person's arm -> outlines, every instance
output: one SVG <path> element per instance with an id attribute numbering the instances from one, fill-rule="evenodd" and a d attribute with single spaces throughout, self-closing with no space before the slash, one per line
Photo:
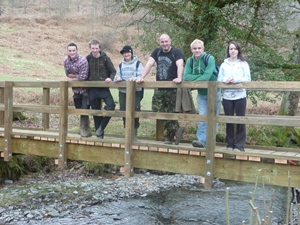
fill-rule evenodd
<path id="1" fill-rule="evenodd" d="M 226 83 L 226 79 L 227 79 L 225 75 L 226 75 L 225 72 L 225 68 L 223 67 L 225 67 L 223 63 L 222 63 L 220 67 L 220 68 L 217 81 L 221 82 Z"/>
<path id="2" fill-rule="evenodd" d="M 144 68 L 141 62 L 140 61 L 138 68 L 136 72 L 136 77 L 134 77 L 134 81 L 138 81 L 136 80 L 139 79 L 141 76 L 144 69 Z"/>
<path id="3" fill-rule="evenodd" d="M 238 77 L 234 79 L 234 83 L 246 82 L 250 82 L 251 80 L 250 70 L 249 65 L 247 62 L 243 61 L 241 62 L 240 63 L 240 64 L 242 72 Z"/>
<path id="4" fill-rule="evenodd" d="M 150 57 L 149 57 L 148 61 L 145 66 L 141 75 L 136 81 L 137 83 L 141 83 L 144 82 L 144 79 L 149 72 L 152 67 L 155 63 L 155 62 L 154 58 Z"/>
<path id="5" fill-rule="evenodd" d="M 118 67 L 116 74 L 114 78 L 114 82 L 118 82 L 122 80 L 121 73 L 120 72 L 120 68 Z"/>
<path id="6" fill-rule="evenodd" d="M 116 71 L 114 66 L 110 58 L 108 56 L 107 58 L 107 66 L 110 73 L 109 78 L 108 76 L 105 80 L 106 83 L 112 82 L 110 81 L 114 80 L 115 74 L 116 76 Z"/>
<path id="7" fill-rule="evenodd" d="M 80 60 L 79 65 L 79 72 L 77 76 L 77 80 L 81 80 L 81 81 L 89 79 L 88 78 L 88 70 L 89 72 L 88 62 L 86 58 L 82 57 Z"/>
<path id="8" fill-rule="evenodd" d="M 70 67 L 69 62 L 67 56 L 64 60 L 64 68 L 66 76 L 68 81 L 71 81 L 76 79 L 77 81 L 77 74 L 73 74 L 69 73 L 69 69 Z"/>
<path id="9" fill-rule="evenodd" d="M 184 62 L 183 59 L 179 59 L 176 61 L 177 69 L 177 78 L 173 79 L 173 82 L 177 84 L 182 82 L 183 78 L 183 66 Z"/>

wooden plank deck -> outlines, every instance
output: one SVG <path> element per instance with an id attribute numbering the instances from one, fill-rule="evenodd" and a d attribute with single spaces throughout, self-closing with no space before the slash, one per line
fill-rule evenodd
<path id="1" fill-rule="evenodd" d="M 277 159 L 279 163 L 280 160 L 287 161 L 287 160 L 300 161 L 300 149 L 292 148 L 263 147 L 261 146 L 247 146 L 245 152 L 239 152 L 227 150 L 225 146 L 217 145 L 215 149 L 215 158 L 227 158 L 239 160 L 260 161 L 263 159 Z M 133 150 L 153 151 L 183 154 L 187 154 L 205 156 L 206 148 L 196 148 L 192 146 L 190 142 L 182 142 L 178 145 L 171 145 L 165 144 L 161 141 L 156 141 L 152 139 L 139 137 L 137 141 L 133 142 Z M 106 136 L 104 139 L 100 139 L 95 136 L 84 138 L 75 133 L 68 133 L 65 140 L 69 143 L 110 147 L 124 148 L 125 142 L 125 137 Z M 52 141 L 59 142 L 59 135 L 58 131 L 53 131 L 49 130 L 47 131 L 27 129 L 17 129 L 13 128 L 12 132 L 13 138 L 28 138 L 37 140 Z M 0 126 L 0 136 L 4 136 L 4 128 Z"/>

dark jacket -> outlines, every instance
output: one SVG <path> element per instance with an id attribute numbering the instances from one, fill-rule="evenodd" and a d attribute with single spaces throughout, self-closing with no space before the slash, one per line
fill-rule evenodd
<path id="1" fill-rule="evenodd" d="M 106 53 L 101 51 L 100 53 L 100 57 L 97 58 L 93 57 L 92 53 L 91 53 L 86 57 L 88 62 L 89 62 L 89 80 L 92 81 L 103 81 L 107 78 L 111 78 L 113 80 L 115 76 L 116 72 L 115 68 L 111 60 L 106 54 Z"/>

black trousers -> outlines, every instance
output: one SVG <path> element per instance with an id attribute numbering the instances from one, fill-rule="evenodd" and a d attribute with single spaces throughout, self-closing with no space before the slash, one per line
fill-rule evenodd
<path id="1" fill-rule="evenodd" d="M 89 88 L 89 97 L 91 108 L 94 109 L 100 110 L 101 108 L 101 100 L 103 100 L 105 104 L 104 109 L 107 110 L 114 110 L 115 108 L 115 104 L 109 88 Z M 93 116 L 95 127 L 95 132 L 101 125 L 101 127 L 103 131 L 106 127 L 111 117 L 95 116 Z"/>
<path id="2" fill-rule="evenodd" d="M 80 109 L 89 109 L 90 105 L 89 107 L 89 96 L 87 92 L 86 93 L 80 94 L 78 94 L 74 93 L 73 97 L 75 108 Z"/>
<path id="3" fill-rule="evenodd" d="M 143 97 L 143 95 L 142 91 L 136 91 L 135 102 L 135 111 L 140 111 L 141 109 L 141 101 Z M 120 92 L 119 90 L 119 97 L 120 111 L 125 111 L 126 109 L 126 93 Z M 140 124 L 139 123 L 139 118 L 135 118 L 135 122 L 134 127 L 136 129 L 138 128 Z M 125 117 L 123 117 L 123 121 L 124 127 L 126 122 Z"/>
<path id="4" fill-rule="evenodd" d="M 246 128 L 245 124 L 236 124 L 236 133 L 234 130 L 234 124 L 228 123 L 226 125 L 226 137 L 227 147 L 231 148 L 235 148 L 240 150 L 244 150 L 244 146 L 246 139 Z M 229 100 L 223 99 L 222 102 L 224 111 L 226 116 L 234 116 L 234 112 L 237 116 L 245 116 L 246 109 L 246 105 L 247 103 L 246 98 L 241 98 L 243 99 L 233 100 Z"/>

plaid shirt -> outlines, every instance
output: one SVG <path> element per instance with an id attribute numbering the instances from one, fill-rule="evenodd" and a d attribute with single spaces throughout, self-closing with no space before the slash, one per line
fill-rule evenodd
<path id="1" fill-rule="evenodd" d="M 88 62 L 86 58 L 82 56 L 77 54 L 76 58 L 72 61 L 70 57 L 69 56 L 65 57 L 64 62 L 64 67 L 66 75 L 67 76 L 70 74 L 77 74 L 78 76 L 78 80 L 87 80 L 88 78 L 88 70 L 89 70 L 88 66 Z M 74 93 L 78 94 L 82 94 L 86 92 L 87 92 L 87 88 L 75 87 L 72 88 L 72 89 Z"/>

